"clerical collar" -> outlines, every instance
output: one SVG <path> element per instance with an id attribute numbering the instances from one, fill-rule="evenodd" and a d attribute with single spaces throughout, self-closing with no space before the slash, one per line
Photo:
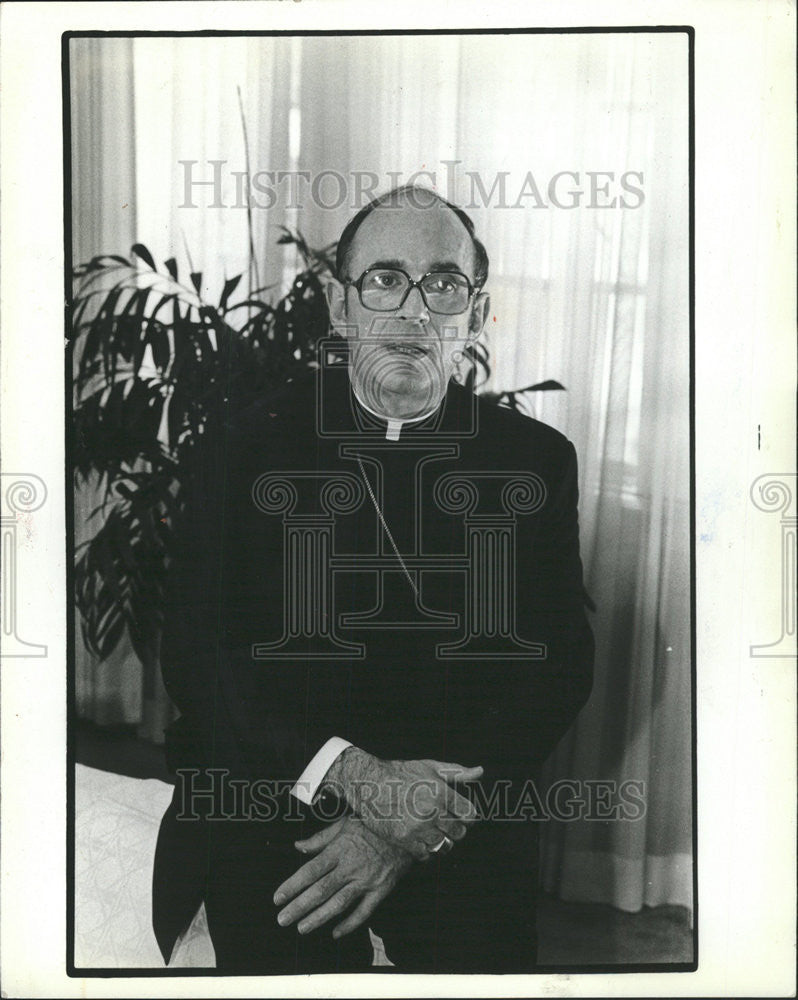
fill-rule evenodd
<path id="1" fill-rule="evenodd" d="M 403 420 L 387 417 L 379 413 L 364 403 L 353 386 L 352 391 L 359 405 L 371 415 L 380 421 L 386 423 L 386 440 L 393 441 L 399 441 L 402 428 L 406 425 L 416 425 L 427 419 L 435 413 L 439 408 L 443 400 L 431 409 L 419 417 Z"/>

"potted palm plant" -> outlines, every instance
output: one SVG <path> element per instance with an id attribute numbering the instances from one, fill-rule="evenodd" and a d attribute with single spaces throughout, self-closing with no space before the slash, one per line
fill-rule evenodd
<path id="1" fill-rule="evenodd" d="M 76 553 L 75 592 L 85 646 L 103 660 L 114 650 L 126 631 L 139 659 L 149 660 L 160 629 L 162 588 L 169 560 L 174 527 L 181 511 L 202 435 L 213 433 L 229 415 L 230 407 L 269 393 L 314 365 L 316 341 L 327 333 L 328 318 L 321 276 L 331 268 L 330 249 L 312 251 L 300 236 L 285 230 L 279 241 L 295 244 L 303 263 L 288 292 L 272 304 L 259 288 L 242 297 L 242 274 L 227 279 L 217 302 L 208 302 L 202 294 L 203 274 L 191 271 L 184 281 L 173 258 L 158 267 L 144 244 L 134 244 L 129 257 L 104 254 L 76 268 L 69 349 L 74 377 L 72 424 L 72 461 L 77 487 L 92 482 L 102 501 L 89 515 L 96 527 Z"/>

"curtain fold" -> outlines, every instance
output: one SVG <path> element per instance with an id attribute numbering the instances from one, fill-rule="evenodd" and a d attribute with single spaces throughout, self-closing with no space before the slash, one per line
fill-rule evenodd
<path id="1" fill-rule="evenodd" d="M 185 271 L 187 248 L 212 298 L 227 276 L 247 270 L 247 216 L 236 186 L 245 161 L 238 87 L 248 130 L 251 172 L 279 193 L 274 204 L 254 186 L 253 223 L 262 284 L 285 284 L 295 265 L 292 249 L 275 246 L 280 225 L 298 226 L 312 246 L 333 242 L 377 177 L 376 193 L 416 176 L 468 209 L 491 257 L 491 307 L 485 335 L 493 368 L 486 389 L 508 390 L 556 378 L 568 391 L 536 394 L 527 409 L 574 440 L 580 463 L 581 540 L 586 585 L 596 604 L 597 675 L 591 700 L 547 764 L 545 780 L 641 782 L 644 814 L 636 820 L 551 822 L 543 829 L 543 886 L 567 899 L 598 900 L 630 910 L 660 902 L 692 906 L 690 614 L 687 41 L 685 34 L 598 34 L 90 40 L 73 70 L 73 161 L 86 181 L 74 186 L 74 215 L 81 256 L 127 249 L 134 238 L 148 245 L 158 260 L 174 255 Z M 99 687 L 135 717 L 141 670 L 122 650 L 118 666 L 79 663 L 81 710 L 97 716 Z M 276 183 L 276 171 L 306 171 L 298 199 Z M 327 171 L 318 201 L 308 194 L 310 178 Z M 345 178 L 348 197 L 337 200 L 335 173 Z M 221 197 L 212 182 L 212 160 L 220 163 Z M 590 207 L 625 196 L 627 208 Z M 135 219 L 117 207 L 120 199 L 135 204 Z"/>
<path id="2" fill-rule="evenodd" d="M 75 38 L 70 40 L 71 142 L 72 172 L 72 261 L 76 266 L 101 253 L 127 253 L 136 238 L 136 156 L 134 118 L 133 38 Z M 75 609 L 75 678 L 78 715 L 102 725 L 136 725 L 147 738 L 158 739 L 172 712 L 161 683 L 157 660 L 142 665 L 127 642 L 121 642 L 107 660 L 100 662 L 84 645 L 78 613 Z M 77 548 L 93 536 L 102 520 L 91 512 L 103 502 L 104 494 L 95 477 L 75 491 L 75 544 Z"/>
<path id="3" fill-rule="evenodd" d="M 634 822 L 590 821 L 549 824 L 543 838 L 543 885 L 564 898 L 607 902 L 628 910 L 666 902 L 692 908 L 691 646 L 690 623 L 688 229 L 686 92 L 679 114 L 670 115 L 652 99 L 686 77 L 686 47 L 658 45 L 651 52 L 639 51 L 632 93 L 651 95 L 645 128 L 629 132 L 638 156 L 647 153 L 646 206 L 632 222 L 641 224 L 641 233 L 627 232 L 626 217 L 619 238 L 624 245 L 613 297 L 600 310 L 593 353 L 599 373 L 589 399 L 589 412 L 574 415 L 583 436 L 581 517 L 586 583 L 598 606 L 593 622 L 597 643 L 596 676 L 592 698 L 547 765 L 547 783 L 563 778 L 636 783 L 642 791 L 644 814 Z M 633 286 L 637 292 L 623 304 L 623 288 Z"/>

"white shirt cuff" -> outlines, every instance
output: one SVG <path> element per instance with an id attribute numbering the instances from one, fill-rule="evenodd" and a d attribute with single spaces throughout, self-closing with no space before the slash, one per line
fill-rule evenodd
<path id="1" fill-rule="evenodd" d="M 311 805 L 320 785 L 333 763 L 345 749 L 353 745 L 349 742 L 339 737 L 333 737 L 326 742 L 310 761 L 291 790 L 291 793 L 306 805 Z"/>

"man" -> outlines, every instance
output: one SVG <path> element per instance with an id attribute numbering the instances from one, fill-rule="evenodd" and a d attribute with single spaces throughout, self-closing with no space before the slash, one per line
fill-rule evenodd
<path id="1" fill-rule="evenodd" d="M 547 426 L 478 399 L 461 386 L 468 348 L 488 316 L 487 256 L 466 214 L 425 189 L 409 187 L 378 198 L 354 217 L 338 241 L 337 280 L 327 290 L 332 325 L 349 346 L 346 368 L 322 362 L 319 377 L 289 387 L 283 399 L 249 409 L 211 449 L 173 573 L 161 655 L 165 682 L 183 716 L 168 734 L 169 759 L 181 778 L 161 829 L 154 873 L 154 924 L 165 957 L 203 900 L 221 972 L 369 971 L 372 951 L 367 929 L 380 935 L 398 972 L 526 972 L 535 964 L 536 825 L 518 805 L 539 768 L 589 695 L 593 637 L 585 619 L 578 543 L 576 458 L 572 444 Z"/>

